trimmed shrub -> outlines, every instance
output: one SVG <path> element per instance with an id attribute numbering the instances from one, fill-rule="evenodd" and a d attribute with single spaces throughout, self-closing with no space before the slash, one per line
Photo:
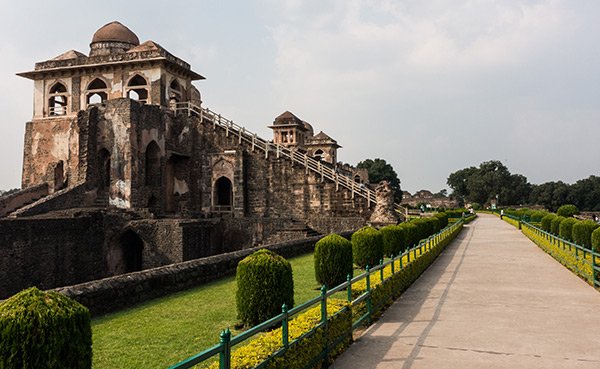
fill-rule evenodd
<path id="1" fill-rule="evenodd" d="M 45 292 L 33 287 L 18 293 L 0 304 L 0 368 L 47 369 L 63 368 L 88 369 L 92 367 L 92 337 L 89 310 L 78 302 L 56 292 Z"/>
<path id="2" fill-rule="evenodd" d="M 436 218 L 440 220 L 439 228 L 438 231 L 448 226 L 448 219 L 449 217 L 447 213 L 445 212 L 440 212 L 434 215 Z"/>
<path id="3" fill-rule="evenodd" d="M 291 265 L 286 259 L 267 249 L 262 249 L 246 257 L 238 263 L 236 274 L 237 289 L 236 294 L 237 315 L 240 322 L 247 326 L 254 326 L 279 314 L 284 303 L 291 309 L 294 304 L 294 293 L 292 271 Z"/>
<path id="4" fill-rule="evenodd" d="M 361 268 L 378 265 L 381 259 L 383 259 L 383 243 L 381 233 L 374 228 L 369 226 L 367 226 L 360 229 L 353 234 L 351 238 L 354 263 Z"/>
<path id="5" fill-rule="evenodd" d="M 589 249 L 591 248 L 591 235 L 594 230 L 600 226 L 592 220 L 585 220 L 583 221 L 579 221 L 574 224 L 572 230 L 572 234 L 573 242 L 586 248 Z"/>
<path id="6" fill-rule="evenodd" d="M 549 231 L 555 235 L 559 235 L 559 231 L 560 223 L 566 219 L 565 217 L 561 216 L 556 216 L 551 222 L 551 231 Z"/>
<path id="7" fill-rule="evenodd" d="M 559 207 L 556 213 L 560 216 L 567 217 L 572 217 L 577 214 L 579 214 L 579 210 L 575 205 L 571 204 L 567 204 L 560 207 Z"/>
<path id="8" fill-rule="evenodd" d="M 529 213 L 530 222 L 539 223 L 542 221 L 542 218 L 549 214 L 548 212 L 539 210 L 538 211 L 534 211 Z M 523 214 L 526 215 L 528 214 Z"/>
<path id="9" fill-rule="evenodd" d="M 418 228 L 416 229 L 417 239 L 415 243 L 417 243 L 421 240 L 426 238 L 433 233 L 434 230 L 432 222 L 425 218 L 419 218 L 412 221 L 411 222 Z"/>
<path id="10" fill-rule="evenodd" d="M 551 232 L 552 228 L 552 222 L 556 217 L 556 215 L 554 214 L 548 214 L 542 218 L 541 221 L 541 227 L 544 231 L 549 232 Z"/>
<path id="11" fill-rule="evenodd" d="M 403 251 L 407 250 L 408 249 L 413 245 L 415 245 L 418 241 L 417 228 L 413 223 L 409 222 L 406 222 L 399 225 L 401 227 L 405 230 L 406 236 L 406 245 Z"/>
<path id="12" fill-rule="evenodd" d="M 388 257 L 395 256 L 399 255 L 406 247 L 406 232 L 405 228 L 395 225 L 389 225 L 380 229 L 379 232 L 381 233 L 383 244 L 383 252 L 384 256 Z"/>
<path id="13" fill-rule="evenodd" d="M 318 283 L 327 285 L 329 287 L 334 287 L 346 281 L 347 275 L 353 276 L 353 269 L 352 246 L 351 242 L 342 236 L 335 234 L 331 234 L 317 241 L 315 246 L 314 257 L 315 276 Z"/>
<path id="14" fill-rule="evenodd" d="M 566 218 L 560 223 L 559 230 L 559 237 L 565 240 L 569 241 L 573 241 L 572 235 L 572 231 L 573 225 L 577 222 L 579 222 L 574 218 Z"/>
<path id="15" fill-rule="evenodd" d="M 595 252 L 600 252 L 600 227 L 598 227 L 592 232 L 591 239 L 592 247 Z"/>

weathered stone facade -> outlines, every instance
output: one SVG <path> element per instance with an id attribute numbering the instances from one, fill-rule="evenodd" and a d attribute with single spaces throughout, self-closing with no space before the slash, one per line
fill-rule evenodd
<path id="1" fill-rule="evenodd" d="M 34 81 L 34 117 L 26 126 L 22 190 L 0 205 L 0 216 L 8 215 L 8 219 L 0 220 L 0 258 L 4 264 L 0 285 L 0 298 L 34 284 L 47 288 L 87 281 L 279 241 L 326 233 L 354 230 L 365 224 L 374 204 L 363 186 L 354 188 L 355 182 L 369 182 L 366 173 L 347 166 L 336 166 L 338 142 L 323 134 L 312 136 L 312 126 L 302 121 L 305 137 L 300 138 L 313 157 L 315 147 L 325 147 L 328 154 L 317 163 L 320 171 L 281 155 L 278 147 L 271 153 L 260 150 L 237 134 L 217 124 L 218 116 L 197 114 L 201 101 L 200 94 L 191 82 L 204 78 L 191 70 L 189 65 L 152 41 L 140 44 L 135 33 L 114 21 L 99 29 L 93 37 L 89 56 L 73 50 L 49 61 L 37 63 L 34 71 L 19 74 Z M 350 178 L 351 186 L 340 186 L 338 175 Z M 336 168 L 334 174 L 327 177 L 322 168 Z"/>

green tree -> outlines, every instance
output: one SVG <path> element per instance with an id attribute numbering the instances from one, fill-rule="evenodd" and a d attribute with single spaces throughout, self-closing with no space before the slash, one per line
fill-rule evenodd
<path id="1" fill-rule="evenodd" d="M 498 196 L 499 203 L 507 205 L 526 203 L 529 197 L 531 186 L 523 175 L 517 174 L 511 174 L 507 167 L 499 161 L 488 161 L 480 164 L 479 168 L 471 167 L 462 169 L 450 174 L 447 180 L 447 184 L 452 188 L 454 196 L 460 197 L 469 201 L 485 204 Z"/>
<path id="2" fill-rule="evenodd" d="M 400 181 L 397 174 L 391 165 L 387 163 L 384 159 L 377 158 L 373 160 L 367 159 L 358 163 L 356 168 L 363 169 L 367 169 L 369 177 L 369 183 L 376 184 L 384 180 L 390 182 L 391 186 L 395 193 L 395 199 L 398 203 L 402 198 L 402 192 L 400 186 Z"/>

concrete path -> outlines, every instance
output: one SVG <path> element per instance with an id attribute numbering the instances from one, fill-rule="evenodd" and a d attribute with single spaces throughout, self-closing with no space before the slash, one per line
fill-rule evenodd
<path id="1" fill-rule="evenodd" d="M 480 215 L 476 221 L 467 226 L 459 236 L 424 274 L 333 364 L 333 369 L 414 368 L 466 369 L 519 368 L 600 368 L 600 293 L 595 290 L 538 248 L 515 228 L 491 215 Z"/>

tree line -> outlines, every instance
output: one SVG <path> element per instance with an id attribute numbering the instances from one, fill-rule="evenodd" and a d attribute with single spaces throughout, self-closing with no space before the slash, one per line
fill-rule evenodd
<path id="1" fill-rule="evenodd" d="M 447 180 L 447 184 L 453 191 L 453 195 L 463 201 L 482 204 L 487 204 L 495 198 L 500 206 L 521 205 L 541 205 L 554 212 L 562 205 L 567 203 L 576 205 L 582 211 L 600 211 L 600 177 L 591 174 L 588 178 L 579 180 L 573 184 L 568 184 L 561 181 L 553 181 L 540 184 L 530 184 L 526 177 L 520 174 L 512 174 L 504 164 L 495 160 L 481 163 L 478 167 L 472 167 L 464 168 L 450 174 Z"/>

